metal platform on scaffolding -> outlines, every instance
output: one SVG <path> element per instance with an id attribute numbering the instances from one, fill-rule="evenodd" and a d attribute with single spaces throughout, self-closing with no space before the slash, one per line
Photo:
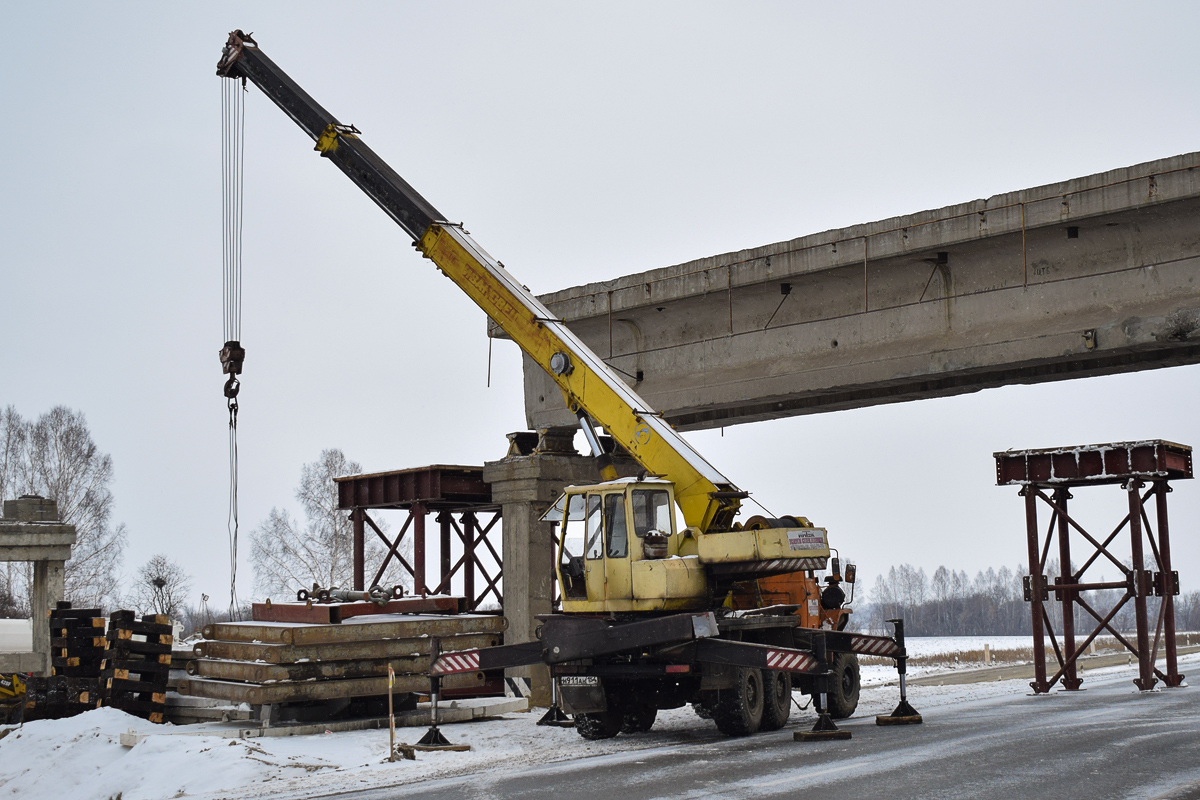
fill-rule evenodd
<path id="1" fill-rule="evenodd" d="M 501 549 L 491 540 L 498 538 L 502 509 L 493 501 L 490 487 L 483 480 L 483 466 L 434 465 L 416 468 L 336 478 L 339 509 L 351 511 L 354 543 L 354 589 L 361 590 L 379 584 L 393 560 L 401 564 L 413 580 L 413 595 L 452 595 L 451 584 L 458 577 L 468 612 L 476 610 L 492 596 L 499 607 L 503 604 L 501 585 L 503 566 Z M 368 527 L 380 539 L 387 550 L 371 581 L 366 582 L 365 541 Z M 438 581 L 431 585 L 427 573 L 427 557 L 431 555 L 426 534 L 427 516 L 432 512 L 438 525 L 437 549 Z M 393 537 L 387 536 L 367 511 L 396 510 L 408 512 L 401 528 Z M 411 531 L 412 563 L 403 556 L 401 545 Z"/>

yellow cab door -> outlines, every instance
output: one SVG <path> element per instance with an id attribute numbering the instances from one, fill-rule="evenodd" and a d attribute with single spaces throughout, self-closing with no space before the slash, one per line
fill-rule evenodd
<path id="1" fill-rule="evenodd" d="M 587 598 L 590 602 L 602 602 L 606 599 L 605 560 L 605 548 L 602 503 L 602 495 L 590 493 L 586 495 L 586 507 L 584 523 L 585 539 L 585 552 L 584 567 Z"/>
<path id="2" fill-rule="evenodd" d="M 625 491 L 606 494 L 602 496 L 603 518 L 605 537 L 605 549 L 604 560 L 606 581 L 605 598 L 611 604 L 631 601 L 633 597 L 629 527 L 627 523 L 626 500 Z M 620 606 L 614 606 L 612 610 L 619 610 Z"/>

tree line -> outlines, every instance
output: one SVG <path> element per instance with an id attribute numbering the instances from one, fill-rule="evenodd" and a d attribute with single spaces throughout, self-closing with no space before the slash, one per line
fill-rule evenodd
<path id="1" fill-rule="evenodd" d="M 902 564 L 877 577 L 860 612 L 859 627 L 876 633 L 891 633 L 887 619 L 904 618 L 906 634 L 915 636 L 1032 635 L 1031 606 L 1024 599 L 1023 577 L 1028 573 L 1023 563 L 1011 569 L 1006 566 L 979 571 L 973 579 L 964 571 L 939 566 L 930 578 L 923 568 Z M 1182 631 L 1200 631 L 1200 592 L 1193 591 L 1175 597 L 1176 629 Z M 1103 618 L 1125 593 L 1119 589 L 1086 592 L 1083 597 Z M 1110 622 L 1118 631 L 1132 631 L 1136 627 L 1134 604 L 1129 600 Z M 1052 592 L 1046 606 L 1056 636 L 1062 631 L 1062 609 Z M 1098 623 L 1080 607 L 1075 608 L 1076 631 L 1090 632 Z M 1158 618 L 1160 598 L 1151 596 L 1147 603 L 1152 636 Z M 1059 573 L 1058 561 L 1047 563 L 1046 574 L 1052 576 Z"/>

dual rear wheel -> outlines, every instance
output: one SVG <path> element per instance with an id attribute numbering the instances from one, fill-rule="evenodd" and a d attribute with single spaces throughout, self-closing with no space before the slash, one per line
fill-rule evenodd
<path id="1" fill-rule="evenodd" d="M 604 712 L 580 714 L 575 715 L 574 720 L 576 730 L 584 739 L 599 740 L 611 738 L 620 733 L 630 734 L 650 731 L 657 717 L 657 708 L 651 705 L 629 703 L 624 705 L 615 703 Z"/>
<path id="2" fill-rule="evenodd" d="M 787 721 L 790 715 L 792 686 L 790 674 L 786 672 L 740 667 L 736 670 L 734 686 L 721 692 L 716 704 L 712 709 L 712 717 L 721 733 L 731 736 L 744 736 L 760 731 L 772 731 L 780 729 Z"/>

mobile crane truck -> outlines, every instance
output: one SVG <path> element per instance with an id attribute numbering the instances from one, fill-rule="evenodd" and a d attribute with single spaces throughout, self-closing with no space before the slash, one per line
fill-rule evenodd
<path id="1" fill-rule="evenodd" d="M 849 737 L 832 722 L 855 712 L 859 691 L 858 653 L 895 658 L 900 680 L 900 705 L 879 723 L 919 723 L 920 717 L 906 701 L 903 623 L 896 619 L 894 637 L 846 632 L 850 612 L 841 583 L 854 583 L 854 566 L 843 576 L 824 529 L 799 516 L 734 520 L 747 496 L 697 452 L 623 380 L 458 225 L 439 212 L 365 144 L 354 126 L 341 124 L 270 60 L 251 36 L 237 30 L 230 34 L 217 67 L 218 76 L 253 82 L 315 141 L 315 149 L 339 168 L 413 238 L 415 247 L 462 290 L 556 382 L 599 464 L 603 483 L 569 487 L 543 518 L 558 524 L 556 572 L 562 612 L 543 616 L 539 641 L 441 654 L 430 667 L 433 680 L 450 673 L 548 664 L 557 690 L 547 722 L 573 725 L 584 738 L 597 739 L 651 729 L 658 710 L 691 704 L 728 736 L 782 728 L 789 716 L 794 688 L 813 696 L 819 718 L 813 732 L 796 732 L 796 738 Z M 599 425 L 646 470 L 640 479 L 619 479 L 596 431 Z M 832 566 L 822 589 L 816 573 Z M 575 719 L 569 722 L 558 705 L 558 698 Z M 676 506 L 685 524 L 676 525 Z"/>

